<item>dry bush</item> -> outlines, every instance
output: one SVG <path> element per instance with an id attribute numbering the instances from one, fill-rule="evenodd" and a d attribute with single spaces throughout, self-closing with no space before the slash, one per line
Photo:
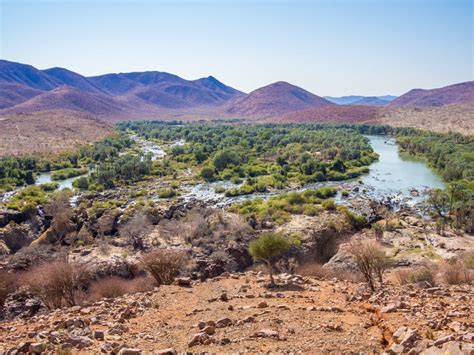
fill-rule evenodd
<path id="1" fill-rule="evenodd" d="M 345 270 L 340 270 L 342 269 L 335 270 L 331 268 L 327 267 L 319 263 L 314 262 L 301 265 L 298 270 L 298 274 L 309 277 L 326 280 L 335 279 L 348 281 L 355 282 L 361 282 L 361 277 L 360 273 L 352 272 Z"/>
<path id="2" fill-rule="evenodd" d="M 358 269 L 362 274 L 365 280 L 368 284 L 371 290 L 375 290 L 377 280 L 380 285 L 383 285 L 383 274 L 391 264 L 389 259 L 378 243 L 368 240 L 362 240 L 349 243 L 349 252 L 352 256 Z"/>
<path id="3" fill-rule="evenodd" d="M 44 210 L 46 214 L 53 217 L 51 227 L 54 232 L 58 238 L 62 238 L 69 232 L 74 228 L 71 221 L 72 210 L 70 204 L 70 199 L 71 195 L 70 191 L 66 190 L 57 193 L 57 194 L 49 203 L 44 206 Z"/>
<path id="4" fill-rule="evenodd" d="M 73 306 L 77 304 L 77 297 L 80 292 L 87 284 L 90 281 L 89 274 L 86 269 L 78 265 L 71 264 L 63 261 L 57 261 L 50 263 L 41 265 L 31 270 L 24 275 L 24 283 L 30 291 L 41 299 L 46 306 L 50 309 L 60 308 L 64 305 L 69 306 Z"/>
<path id="5" fill-rule="evenodd" d="M 297 273 L 303 276 L 312 277 L 320 279 L 327 279 L 332 277 L 332 273 L 329 269 L 324 267 L 322 264 L 313 262 L 315 263 L 307 263 L 300 266 Z"/>
<path id="6" fill-rule="evenodd" d="M 0 308 L 4 303 L 8 295 L 16 290 L 17 286 L 18 286 L 17 277 L 15 274 L 7 272 L 6 270 L 0 270 Z"/>
<path id="7" fill-rule="evenodd" d="M 151 290 L 153 287 L 154 282 L 147 277 L 142 277 L 130 280 L 114 276 L 116 277 L 109 277 L 97 280 L 91 284 L 90 291 L 90 300 L 95 301 L 104 298 L 114 298 L 119 297 L 125 294 L 131 294 L 139 292 L 143 292 Z"/>
<path id="8" fill-rule="evenodd" d="M 468 269 L 474 269 L 474 252 L 468 252 L 464 254 L 463 254 L 461 259 L 462 259 L 463 262 L 465 267 Z"/>
<path id="9" fill-rule="evenodd" d="M 395 278 L 397 282 L 401 285 L 405 285 L 409 283 L 410 283 L 410 276 L 412 272 L 410 269 L 402 269 L 404 270 L 399 270 L 395 272 Z"/>
<path id="10" fill-rule="evenodd" d="M 441 266 L 441 274 L 443 279 L 446 283 L 451 285 L 468 284 L 471 282 L 471 278 L 470 271 L 467 269 L 462 261 L 455 260 L 450 262 L 443 262 Z"/>
<path id="11" fill-rule="evenodd" d="M 432 286 L 436 285 L 435 281 L 435 277 L 433 271 L 426 267 L 424 267 L 416 270 L 410 274 L 409 279 L 411 283 L 423 283 L 421 282 L 427 283 Z"/>
<path id="12" fill-rule="evenodd" d="M 159 285 L 166 284 L 171 284 L 179 274 L 181 269 L 185 268 L 188 262 L 188 257 L 185 252 L 171 249 L 161 249 L 145 254 L 141 259 L 141 264 L 144 269 L 149 272 Z"/>
<path id="13" fill-rule="evenodd" d="M 152 225 L 146 216 L 146 215 L 140 213 L 134 216 L 125 223 L 120 229 L 120 235 L 126 238 L 132 245 L 134 250 L 140 250 L 144 249 L 144 242 L 145 238 L 150 231 Z"/>

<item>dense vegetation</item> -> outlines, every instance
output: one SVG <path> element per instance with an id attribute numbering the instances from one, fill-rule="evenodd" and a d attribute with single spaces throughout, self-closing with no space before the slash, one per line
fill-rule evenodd
<path id="1" fill-rule="evenodd" d="M 453 133 L 449 134 L 440 134 L 429 132 L 417 132 L 417 134 L 398 135 L 397 141 L 401 149 L 409 154 L 421 156 L 427 160 L 430 165 L 440 172 L 445 181 L 449 182 L 447 189 L 443 190 L 435 190 L 431 192 L 428 200 L 430 211 L 438 220 L 441 228 L 450 221 L 455 227 L 474 232 L 474 140 L 472 136 L 465 136 Z"/>
<path id="2" fill-rule="evenodd" d="M 126 122 L 118 124 L 120 129 L 133 131 L 149 140 L 155 140 L 162 144 L 182 140 L 186 141 L 186 145 L 174 145 L 170 153 L 172 161 L 198 166 L 200 170 L 200 176 L 207 181 L 228 180 L 241 185 L 234 189 L 227 191 L 227 195 L 231 196 L 265 191 L 270 188 L 279 189 L 295 184 L 301 185 L 306 183 L 330 180 L 342 180 L 356 177 L 368 171 L 368 167 L 377 157 L 366 139 L 349 127 L 336 127 L 320 125 L 242 125 L 236 126 L 226 125 L 175 124 L 150 121 L 146 122 Z"/>
<path id="3" fill-rule="evenodd" d="M 37 173 L 42 172 L 53 171 L 52 176 L 53 180 L 59 180 L 74 176 L 85 174 L 87 166 L 101 162 L 114 160 L 123 149 L 131 147 L 132 143 L 131 139 L 127 135 L 121 134 L 114 134 L 100 141 L 90 145 L 86 145 L 73 152 L 66 152 L 47 159 L 43 157 L 34 156 L 20 157 L 6 157 L 0 158 L 0 191 L 7 191 L 21 186 L 33 184 Z"/>

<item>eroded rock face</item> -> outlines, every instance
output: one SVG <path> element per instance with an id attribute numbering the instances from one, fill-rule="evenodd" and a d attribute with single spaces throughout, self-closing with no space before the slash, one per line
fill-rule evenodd
<path id="1" fill-rule="evenodd" d="M 11 293 L 6 300 L 3 307 L 0 308 L 0 319 L 13 319 L 18 317 L 23 318 L 27 318 L 32 316 L 36 314 L 42 308 L 42 304 L 39 299 L 28 292 L 20 292 Z"/>
<path id="2" fill-rule="evenodd" d="M 34 234 L 35 234 L 31 224 L 24 223 L 22 224 L 18 224 L 12 220 L 8 225 L 0 229 L 0 240 L 4 242 L 7 247 L 13 252 L 15 252 L 26 246 L 30 245 L 35 238 Z"/>
<path id="3" fill-rule="evenodd" d="M 19 212 L 14 210 L 6 209 L 0 211 L 0 228 L 7 226 L 10 222 L 14 222 L 18 224 L 22 223 L 28 220 L 29 217 L 28 214 Z"/>

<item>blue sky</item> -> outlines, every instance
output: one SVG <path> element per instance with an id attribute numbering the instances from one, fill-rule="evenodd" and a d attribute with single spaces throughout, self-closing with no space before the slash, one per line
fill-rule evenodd
<path id="1" fill-rule="evenodd" d="M 473 79 L 473 0 L 325 0 L 197 1 L 49 0 L 0 0 L 0 58 L 30 64 L 41 69 L 57 66 L 64 67 L 85 75 L 96 75 L 105 73 L 152 70 L 166 71 L 191 79 L 212 75 L 227 84 L 247 92 L 275 81 L 285 80 L 320 95 L 337 95 L 360 94 L 366 95 L 401 94 L 415 87 L 432 88 Z"/>

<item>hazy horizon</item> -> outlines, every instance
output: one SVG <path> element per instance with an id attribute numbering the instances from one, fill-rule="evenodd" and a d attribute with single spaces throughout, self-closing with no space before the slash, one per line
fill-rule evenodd
<path id="1" fill-rule="evenodd" d="M 86 76 L 99 75 L 113 72 L 160 71 L 172 73 L 187 79 L 196 79 L 212 75 L 227 85 L 248 92 L 277 81 L 286 81 L 322 96 L 362 95 L 367 96 L 399 95 L 415 88 L 433 88 L 473 80 L 473 3 L 468 0 L 442 1 L 375 1 L 371 0 L 347 1 L 220 1 L 153 2 L 149 1 L 130 2 L 126 1 L 21 1 L 2 0 L 0 9 L 1 29 L 0 58 L 32 65 L 40 69 L 63 67 Z"/>

